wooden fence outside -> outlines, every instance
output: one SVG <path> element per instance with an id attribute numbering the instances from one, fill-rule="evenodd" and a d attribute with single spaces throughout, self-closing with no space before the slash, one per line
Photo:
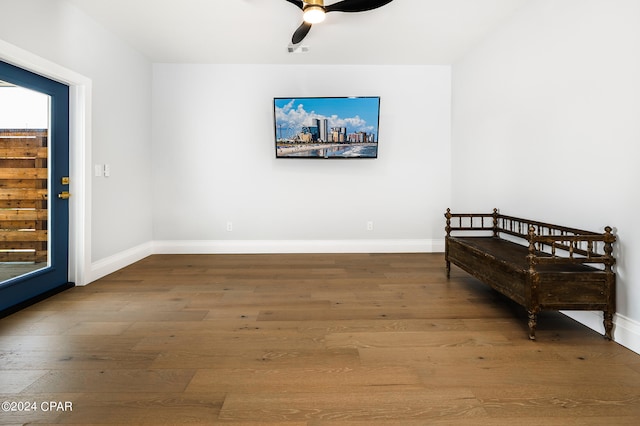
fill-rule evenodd
<path id="1" fill-rule="evenodd" d="M 48 182 L 48 131 L 37 129 L 0 129 L 0 262 L 47 262 L 48 234 L 47 186 Z"/>

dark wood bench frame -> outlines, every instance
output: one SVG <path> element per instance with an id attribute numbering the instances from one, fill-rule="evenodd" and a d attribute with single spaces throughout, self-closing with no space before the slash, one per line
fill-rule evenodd
<path id="1" fill-rule="evenodd" d="M 604 317 L 605 338 L 612 340 L 613 316 L 615 309 L 615 281 L 613 247 L 616 238 L 610 226 L 604 227 L 604 233 L 597 233 L 525 219 L 500 214 L 496 208 L 489 214 L 453 213 L 448 208 L 445 214 L 446 222 L 445 256 L 447 277 L 449 278 L 452 263 L 524 307 L 528 313 L 529 338 L 534 340 L 538 313 L 542 310 L 603 310 Z"/>

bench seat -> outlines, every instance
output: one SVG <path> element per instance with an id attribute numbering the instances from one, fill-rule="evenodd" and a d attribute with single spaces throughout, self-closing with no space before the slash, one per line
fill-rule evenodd
<path id="1" fill-rule="evenodd" d="M 589 249 L 584 251 L 575 241 L 581 241 L 572 228 L 565 228 L 562 234 L 555 231 L 563 227 L 545 224 L 553 232 L 537 237 L 554 248 L 552 253 L 542 250 L 543 244 L 536 244 L 536 234 L 531 226 L 539 222 L 505 216 L 509 222 L 516 220 L 526 224 L 527 234 L 521 234 L 505 228 L 500 215 L 494 209 L 493 226 L 489 227 L 484 224 L 474 228 L 467 223 L 452 226 L 451 219 L 457 217 L 448 210 L 448 218 L 445 257 L 448 275 L 451 262 L 527 309 L 529 316 L 529 338 L 534 339 L 538 312 L 542 310 L 599 310 L 604 311 L 605 337 L 611 340 L 612 318 L 615 307 L 615 275 L 611 269 L 614 260 L 611 255 L 610 244 L 615 238 L 607 232 L 603 234 L 583 233 Z M 469 236 L 451 235 L 455 230 L 492 230 L 491 236 Z M 600 237 L 604 243 L 605 253 L 597 253 L 598 244 L 594 244 Z M 507 239 L 499 237 L 506 229 L 513 238 Z M 519 237 L 523 238 L 526 245 L 511 241 Z M 565 256 L 558 255 L 565 248 L 569 253 Z M 472 215 L 466 214 L 458 216 L 467 218 Z M 561 242 L 549 241 L 555 237 Z M 567 239 L 573 242 L 567 244 Z"/>

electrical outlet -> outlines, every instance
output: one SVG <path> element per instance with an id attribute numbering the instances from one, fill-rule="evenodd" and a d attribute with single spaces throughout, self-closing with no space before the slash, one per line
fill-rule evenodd
<path id="1" fill-rule="evenodd" d="M 233 226 L 232 222 L 228 221 L 226 225 L 226 229 L 229 233 L 230 232 L 233 230 Z"/>
<path id="2" fill-rule="evenodd" d="M 374 222 L 372 221 L 368 221 L 367 224 L 367 230 L 369 231 L 373 231 L 374 229 Z"/>

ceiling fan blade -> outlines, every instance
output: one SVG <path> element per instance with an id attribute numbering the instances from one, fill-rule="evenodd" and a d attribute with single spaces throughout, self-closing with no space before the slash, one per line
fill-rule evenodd
<path id="1" fill-rule="evenodd" d="M 292 42 L 293 44 L 297 44 L 301 42 L 306 36 L 310 30 L 312 26 L 313 25 L 306 22 L 303 22 L 294 33 L 292 37 Z"/>
<path id="2" fill-rule="evenodd" d="M 297 6 L 301 9 L 303 9 L 304 5 L 302 0 L 285 0 Z"/>
<path id="3" fill-rule="evenodd" d="M 339 12 L 359 12 L 371 10 L 381 7 L 389 3 L 394 0 L 344 0 L 339 2 L 326 6 L 325 7 L 326 12 L 338 11 Z"/>

